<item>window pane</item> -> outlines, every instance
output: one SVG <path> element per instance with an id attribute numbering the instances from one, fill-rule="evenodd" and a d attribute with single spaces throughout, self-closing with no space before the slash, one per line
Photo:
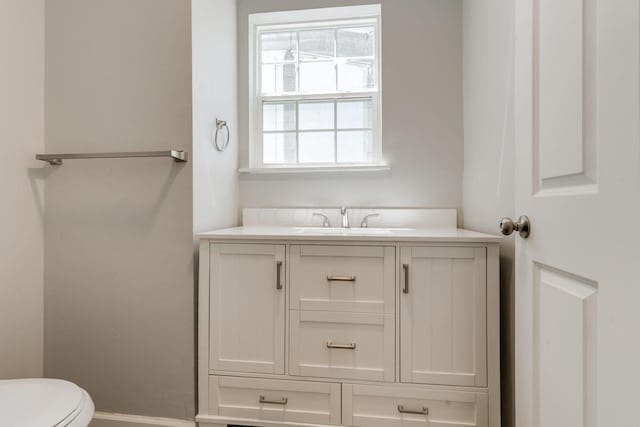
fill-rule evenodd
<path id="1" fill-rule="evenodd" d="M 277 33 L 265 33 L 261 34 L 261 56 L 262 62 L 272 62 L 297 61 L 297 36 L 296 32 L 279 32 Z"/>
<path id="2" fill-rule="evenodd" d="M 263 160 L 264 164 L 287 164 L 296 163 L 296 133 L 270 133 L 263 135 Z"/>
<path id="3" fill-rule="evenodd" d="M 291 130 L 295 130 L 296 124 L 296 106 L 295 102 L 285 102 L 281 103 L 263 103 L 263 130 L 268 131 Z"/>
<path id="4" fill-rule="evenodd" d="M 335 67 L 333 62 L 324 61 L 320 62 L 300 63 L 300 92 L 306 92 L 331 91 L 335 91 L 336 85 Z"/>
<path id="5" fill-rule="evenodd" d="M 262 65 L 261 72 L 261 93 L 266 94 L 293 92 L 297 91 L 297 81 L 296 64 L 268 64 Z"/>
<path id="6" fill-rule="evenodd" d="M 299 134 L 299 163 L 334 163 L 334 132 L 306 132 Z"/>
<path id="7" fill-rule="evenodd" d="M 337 161 L 340 163 L 357 163 L 370 162 L 372 159 L 372 131 L 343 131 L 338 133 L 337 138 L 338 152 Z"/>
<path id="8" fill-rule="evenodd" d="M 375 87 L 375 80 L 374 69 L 372 60 L 343 60 L 344 62 L 338 64 L 338 90 L 355 90 L 370 89 Z"/>
<path id="9" fill-rule="evenodd" d="M 374 27 L 360 27 L 358 28 L 346 28 L 337 30 L 337 57 L 353 57 L 374 56 L 375 36 Z"/>
<path id="10" fill-rule="evenodd" d="M 355 101 L 338 101 L 337 119 L 338 123 L 337 127 L 340 129 L 353 129 L 372 128 L 372 104 L 371 100 L 359 100 Z"/>
<path id="11" fill-rule="evenodd" d="M 300 56 L 301 60 L 310 59 L 321 59 L 334 58 L 334 53 L 335 29 L 320 29 L 318 30 L 308 30 L 299 32 L 300 44 Z"/>
<path id="12" fill-rule="evenodd" d="M 332 100 L 331 102 L 301 102 L 299 105 L 299 113 L 300 117 L 299 128 L 304 130 L 315 129 L 334 129 L 334 104 Z"/>

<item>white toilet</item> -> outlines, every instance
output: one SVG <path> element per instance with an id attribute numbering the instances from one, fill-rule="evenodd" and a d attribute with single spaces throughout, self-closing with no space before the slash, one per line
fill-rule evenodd
<path id="1" fill-rule="evenodd" d="M 71 382 L 55 379 L 17 379 L 13 380 L 0 380 L 0 427 L 87 427 L 94 413 L 94 404 L 87 392 Z"/>

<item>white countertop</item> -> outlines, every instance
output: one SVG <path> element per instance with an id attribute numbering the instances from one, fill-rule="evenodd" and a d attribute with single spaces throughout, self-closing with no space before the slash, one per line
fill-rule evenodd
<path id="1" fill-rule="evenodd" d="M 197 234 L 200 239 L 247 240 L 296 240 L 331 241 L 373 241 L 378 242 L 382 241 L 443 242 L 473 242 L 482 243 L 499 242 L 502 237 L 462 229 L 448 228 L 384 228 L 380 229 L 372 228 L 361 229 L 357 228 L 341 229 L 337 228 L 325 229 L 318 227 L 272 226 L 242 226 L 211 231 Z"/>

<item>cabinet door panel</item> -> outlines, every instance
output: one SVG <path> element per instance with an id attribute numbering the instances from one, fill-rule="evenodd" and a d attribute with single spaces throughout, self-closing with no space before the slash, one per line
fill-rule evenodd
<path id="1" fill-rule="evenodd" d="M 285 320 L 285 249 L 284 245 L 252 244 L 212 244 L 210 249 L 211 265 L 210 278 L 211 284 L 210 307 L 210 369 L 214 370 L 276 374 L 284 374 Z"/>
<path id="2" fill-rule="evenodd" d="M 401 382 L 470 386 L 486 386 L 486 248 L 440 247 L 402 247 L 401 252 L 402 276 L 401 299 Z"/>

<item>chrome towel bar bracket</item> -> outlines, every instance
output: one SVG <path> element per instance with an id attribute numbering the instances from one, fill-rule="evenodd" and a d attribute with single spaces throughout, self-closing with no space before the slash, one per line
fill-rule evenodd
<path id="1" fill-rule="evenodd" d="M 129 152 L 90 153 L 47 154 L 36 154 L 36 159 L 47 162 L 51 165 L 57 166 L 62 165 L 63 159 L 96 159 L 119 158 L 164 157 L 172 158 L 176 162 L 187 162 L 188 158 L 188 154 L 186 151 L 178 150 L 167 150 L 165 151 Z"/>

